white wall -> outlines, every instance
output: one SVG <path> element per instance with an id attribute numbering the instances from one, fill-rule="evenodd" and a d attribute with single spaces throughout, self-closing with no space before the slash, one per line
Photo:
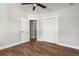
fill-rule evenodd
<path id="1" fill-rule="evenodd" d="M 7 35 L 7 11 L 6 4 L 0 4 L 0 46 L 4 45 L 6 41 Z"/>
<path id="2" fill-rule="evenodd" d="M 50 12 L 46 14 L 41 16 L 42 17 L 48 17 L 56 15 L 58 15 L 58 26 L 59 32 L 58 30 L 59 36 L 58 34 L 59 38 L 58 36 L 59 40 L 59 43 L 67 45 L 74 47 L 78 47 L 79 49 L 79 4 L 74 4 L 74 5 L 67 7 L 63 9 L 58 10 L 53 12 Z"/>
<path id="3" fill-rule="evenodd" d="M 8 12 L 9 12 L 9 15 L 8 18 L 10 19 L 8 21 L 9 22 L 8 26 L 10 27 L 8 30 L 8 31 L 11 31 L 11 32 L 9 32 L 9 35 L 12 35 L 8 38 L 11 39 L 12 41 L 14 41 L 13 43 L 17 42 L 17 41 L 22 41 L 22 40 L 25 41 L 25 40 L 28 41 L 28 34 L 27 34 L 28 32 L 27 31 L 28 31 L 28 19 L 27 19 L 27 14 L 26 11 L 23 10 L 21 4 L 17 4 L 15 3 L 15 4 L 13 4 L 11 3 L 11 4 L 8 4 Z M 24 24 L 21 23 L 23 19 L 24 20 L 23 22 Z M 26 25 L 21 27 L 21 25 Z M 24 28 L 24 32 L 22 32 L 23 31 L 23 28 Z M 25 20 L 27 20 L 25 21 Z M 26 22 L 24 23 L 24 22 Z M 25 24 L 25 23 L 27 23 Z M 22 27 L 24 27 L 22 28 Z M 26 37 L 25 36 L 26 35 Z M 26 29 L 27 28 L 27 29 Z M 24 37 L 24 38 L 23 38 Z"/>
<path id="4" fill-rule="evenodd" d="M 79 41 L 79 35 L 78 37 L 79 33 L 79 3 L 78 5 L 76 4 L 68 8 L 66 8 L 60 11 L 59 11 L 58 15 L 59 13 L 59 42 L 69 45 L 77 47 L 79 47 L 79 43 L 78 45 Z"/>
<path id="5" fill-rule="evenodd" d="M 22 41 L 21 38 L 21 29 L 22 31 L 21 26 L 21 19 L 24 18 L 27 20 L 27 18 L 26 11 L 22 10 L 21 6 L 22 5 L 13 3 L 9 4 L 6 4 L 8 3 L 4 4 L 3 3 L 1 4 L 0 2 L 0 48 L 6 46 L 17 43 L 17 42 L 21 42 Z M 27 35 L 26 34 L 26 36 L 27 36 Z"/>

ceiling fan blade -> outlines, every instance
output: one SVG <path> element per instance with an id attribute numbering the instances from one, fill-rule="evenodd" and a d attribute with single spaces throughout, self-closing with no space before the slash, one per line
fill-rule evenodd
<path id="1" fill-rule="evenodd" d="M 43 8 L 45 8 L 47 7 L 39 3 L 37 3 L 37 5 Z"/>
<path id="2" fill-rule="evenodd" d="M 20 3 L 23 5 L 34 4 L 32 3 Z"/>
<path id="3" fill-rule="evenodd" d="M 36 7 L 34 5 L 33 7 L 33 11 L 34 11 Z"/>

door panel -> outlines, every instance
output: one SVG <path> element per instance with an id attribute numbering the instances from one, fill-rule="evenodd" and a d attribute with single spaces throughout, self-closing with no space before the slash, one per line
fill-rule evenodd
<path id="1" fill-rule="evenodd" d="M 43 23 L 42 28 L 42 39 L 45 41 L 56 43 L 58 42 L 58 21 L 56 17 L 51 17 L 53 18 L 47 18 L 43 20 L 42 25 Z"/>
<path id="2" fill-rule="evenodd" d="M 25 42 L 29 41 L 29 20 L 22 18 L 21 21 L 21 39 L 24 43 Z"/>

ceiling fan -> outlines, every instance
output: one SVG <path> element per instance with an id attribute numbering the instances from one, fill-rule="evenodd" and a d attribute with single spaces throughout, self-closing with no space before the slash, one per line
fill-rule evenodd
<path id="1" fill-rule="evenodd" d="M 32 8 L 33 12 L 36 8 L 36 6 L 38 6 L 44 9 L 47 7 L 39 3 L 20 3 L 23 5 L 33 5 L 33 10 Z"/>

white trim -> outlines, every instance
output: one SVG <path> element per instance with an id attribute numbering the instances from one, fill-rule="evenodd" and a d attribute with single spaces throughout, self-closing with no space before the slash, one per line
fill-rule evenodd
<path id="1" fill-rule="evenodd" d="M 56 43 L 56 44 L 67 47 L 77 49 L 79 50 L 79 47 L 66 44 L 60 43 Z"/>
<path id="2" fill-rule="evenodd" d="M 54 17 L 58 19 L 59 15 L 54 15 L 56 16 L 50 16 L 41 18 L 42 20 L 47 19 L 54 18 Z"/>
<path id="3" fill-rule="evenodd" d="M 71 48 L 76 49 L 78 49 L 79 51 L 79 47 L 66 44 L 57 42 L 51 42 L 49 43 L 54 43 L 58 45 Z M 48 42 L 48 41 L 47 40 L 47 42 Z"/>
<path id="4" fill-rule="evenodd" d="M 34 18 L 33 19 L 32 17 L 27 19 L 31 20 L 38 20 L 38 18 Z"/>
<path id="5" fill-rule="evenodd" d="M 49 43 L 54 43 L 58 45 L 71 48 L 76 49 L 78 49 L 79 51 L 79 47 L 66 44 L 62 43 L 55 42 L 51 42 Z M 46 41 L 44 42 L 48 42 L 50 41 Z M 43 39 L 42 41 L 44 41 Z M 39 39 L 39 41 L 40 41 L 40 40 Z"/>
<path id="6" fill-rule="evenodd" d="M 5 45 L 7 46 L 0 47 L 0 51 L 1 50 L 14 46 L 21 44 L 26 42 L 27 41 L 23 41 L 21 42 L 17 42 L 10 45 Z"/>

